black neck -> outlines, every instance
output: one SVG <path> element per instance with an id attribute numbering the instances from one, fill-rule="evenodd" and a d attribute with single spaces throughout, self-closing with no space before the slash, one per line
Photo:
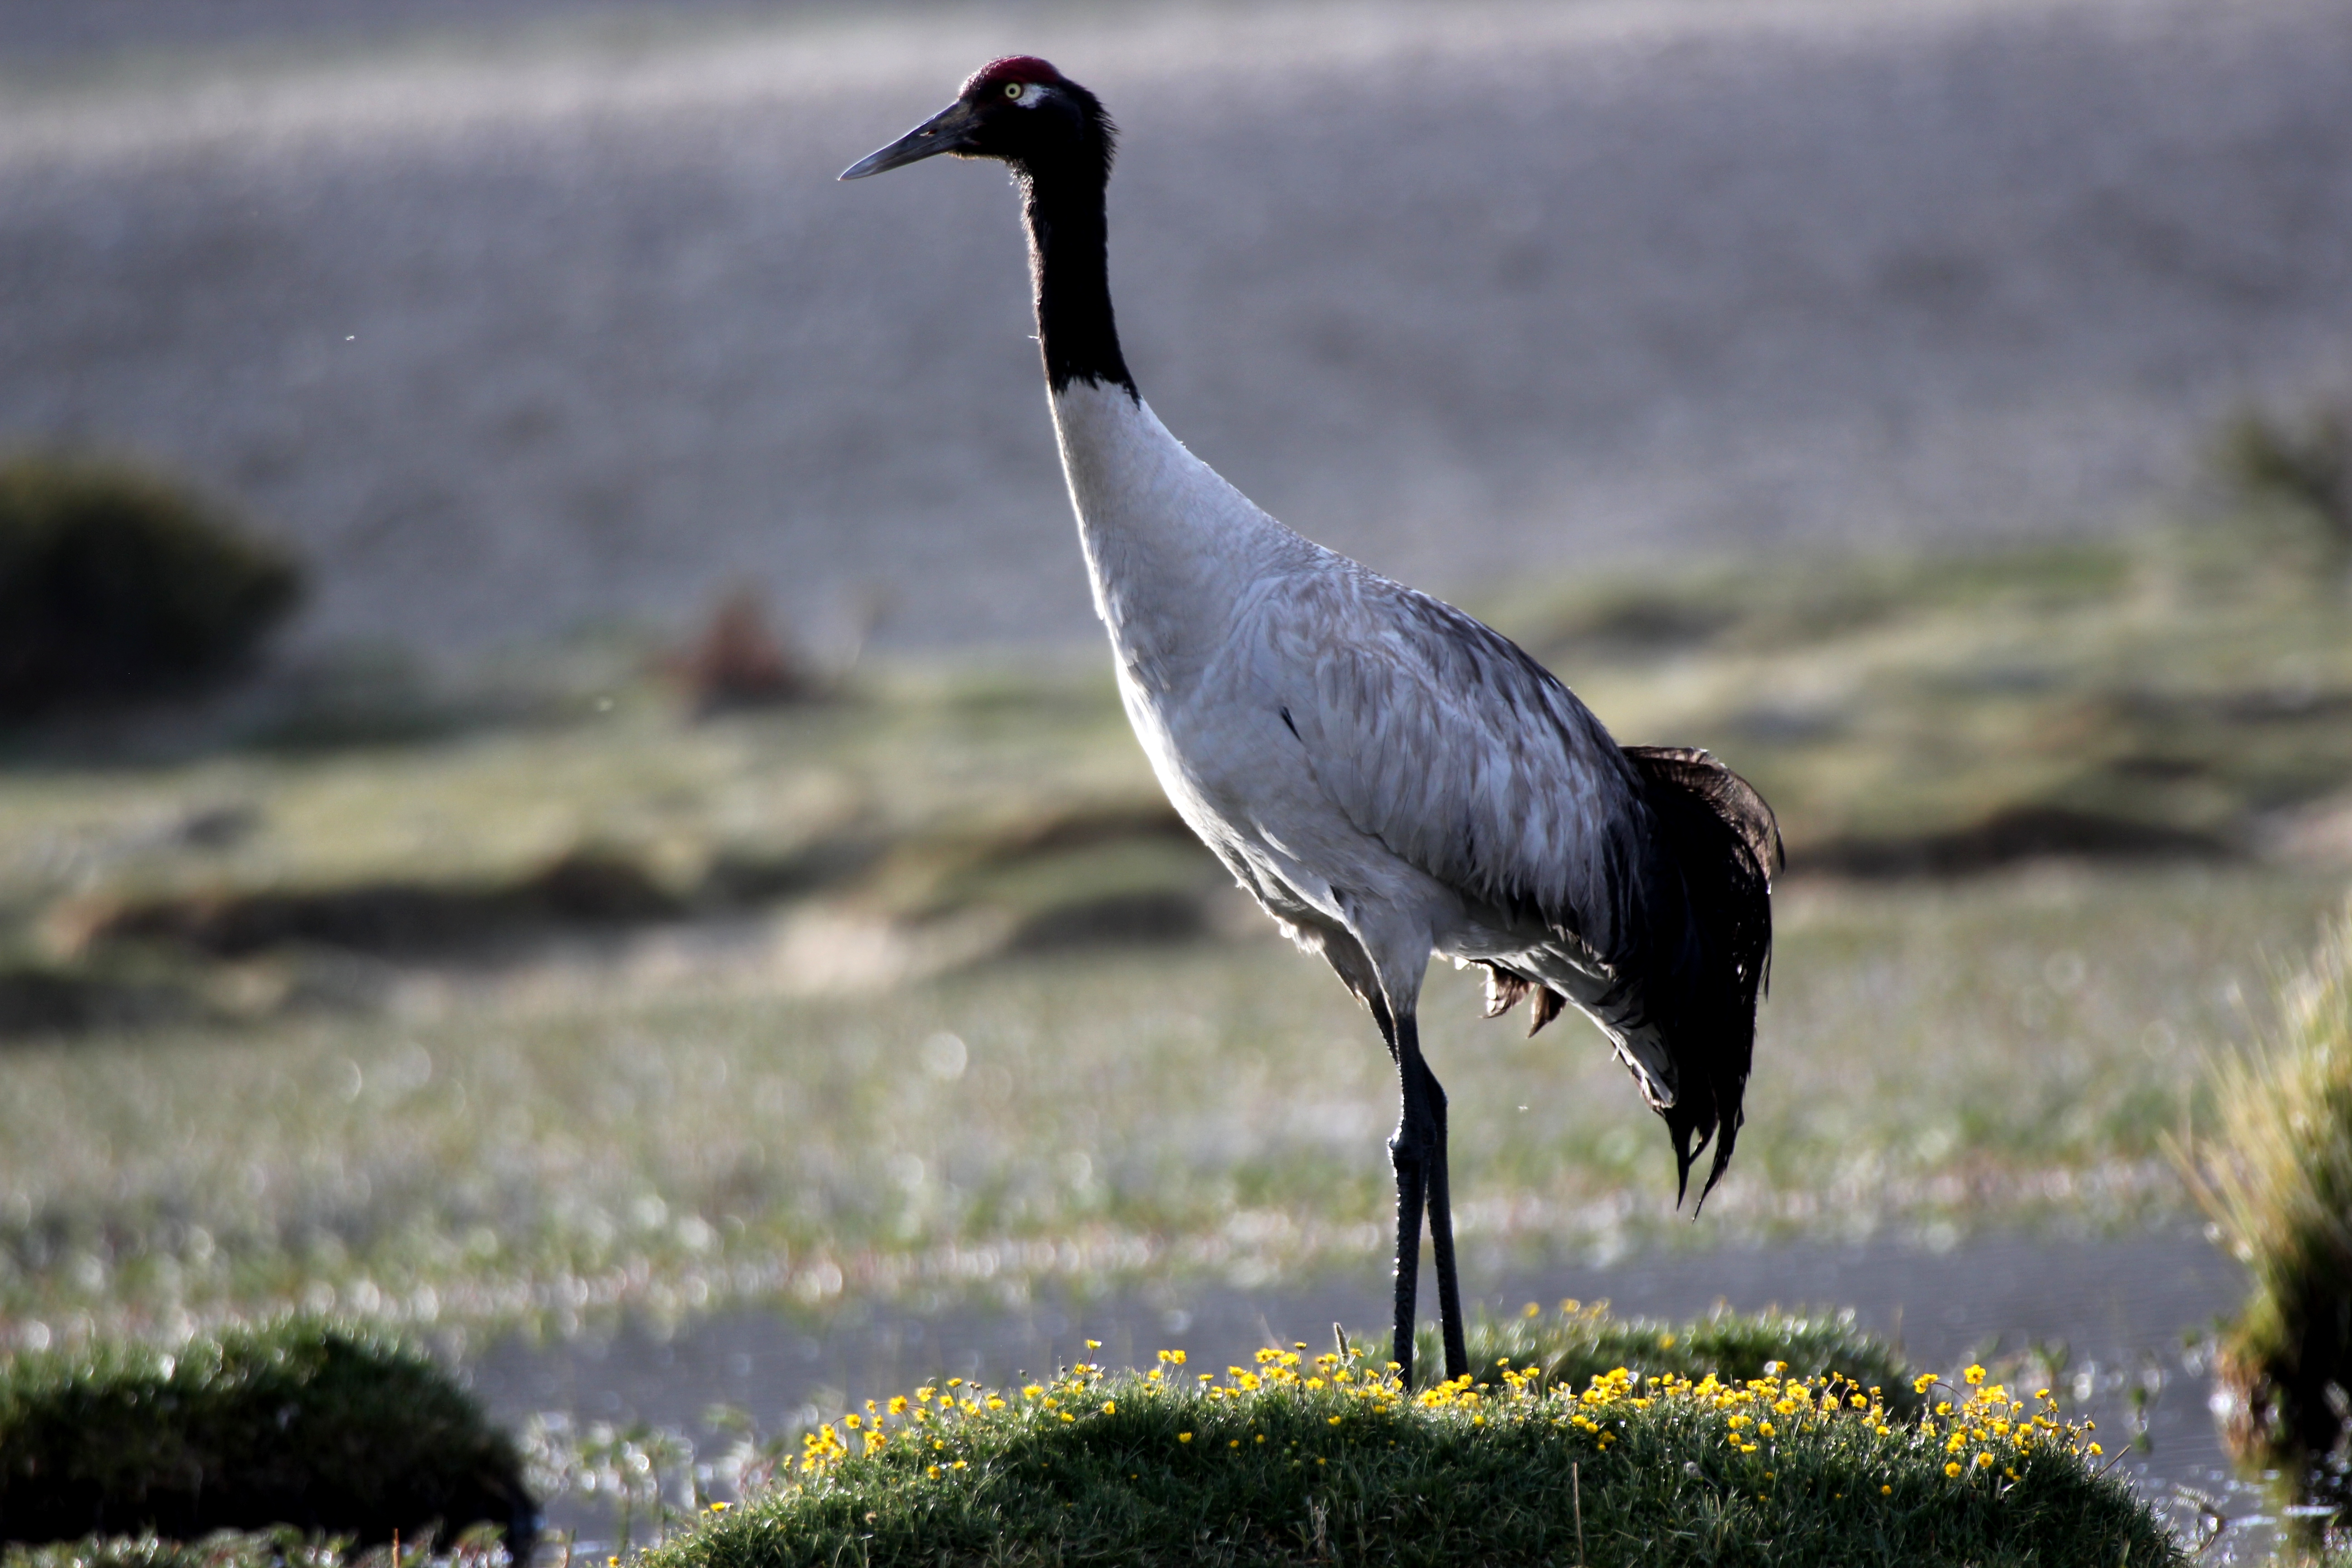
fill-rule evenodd
<path id="1" fill-rule="evenodd" d="M 1021 168 L 1024 214 L 1030 242 L 1035 313 L 1044 363 L 1051 390 L 1058 395 L 1074 381 L 1117 385 L 1138 396 L 1119 346 L 1108 283 L 1105 198 L 1108 171 L 1066 165 Z"/>

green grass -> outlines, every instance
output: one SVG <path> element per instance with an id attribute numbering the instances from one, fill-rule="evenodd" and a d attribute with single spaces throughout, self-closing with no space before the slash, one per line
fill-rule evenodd
<path id="1" fill-rule="evenodd" d="M 921 1304 L 1189 1277 L 1244 1285 L 1382 1268 L 1394 1084 L 1368 1021 L 1321 968 L 1282 945 L 1169 820 L 1100 674 L 870 668 L 839 701 L 697 724 L 604 647 L 565 653 L 533 697 L 478 700 L 505 721 L 415 725 L 406 742 L 288 746 L 259 733 L 147 759 L 31 747 L 0 775 L 0 1031 L 24 1018 L 0 1063 L 0 1316 L 62 1342 L 302 1305 L 407 1324 L 462 1327 L 761 1300 L 824 1310 L 845 1295 Z M 1696 1226 L 1673 1214 L 1665 1141 L 1591 1029 L 1568 1018 L 1534 1040 L 1484 1022 L 1463 976 L 1433 974 L 1423 1026 L 1453 1102 L 1454 1196 L 1473 1271 L 1554 1253 L 2037 1223 L 2127 1227 L 2191 1212 L 2161 1140 L 2198 1106 L 2206 1046 L 2259 1020 L 2265 955 L 2301 950 L 2342 891 L 2327 804 L 2352 778 L 2352 649 L 2340 597 L 2294 561 L 2217 533 L 1937 561 L 1802 563 L 1523 595 L 1487 608 L 1558 663 L 1627 740 L 1705 741 L 1767 787 L 1804 857 L 1937 841 L 2021 809 L 2123 818 L 2279 857 L 2025 865 L 1959 880 L 1790 878 L 1775 897 L 1780 942 L 1738 1162 Z M 222 958 L 184 942 L 100 938 L 134 911 L 426 892 L 453 908 L 527 910 L 551 867 L 633 867 L 671 920 L 574 921 L 417 953 L 290 940 Z M 1246 935 L 1080 948 L 1074 939 L 1198 929 Z"/>
<path id="2" fill-rule="evenodd" d="M 1368 1020 L 1316 964 L 1271 938 L 1010 962 L 863 996 L 800 996 L 759 971 L 635 984 L 586 967 L 483 989 L 421 989 L 390 1016 L 299 1015 L 250 1026 L 125 1032 L 0 1052 L 0 1142 L 10 1175 L 0 1214 L 0 1309 L 68 1336 L 295 1303 L 412 1323 L 570 1321 L 622 1307 L 662 1316 L 742 1298 L 824 1307 L 843 1293 L 908 1302 L 1185 1276 L 1254 1285 L 1338 1268 L 1376 1277 L 1385 1256 L 1393 1081 Z M 1675 1215 L 1666 1142 L 1590 1027 L 1568 1018 L 1531 1041 L 1509 1022 L 1481 1023 L 1467 977 L 1439 970 L 1424 1014 L 1428 1049 L 1450 1093 L 1462 1242 L 1474 1270 L 1547 1251 L 2027 1222 L 2129 1226 L 2190 1212 L 2159 1143 L 2196 1099 L 2203 1041 L 2234 1034 L 2261 986 L 2260 953 L 2299 948 L 2339 889 L 2329 880 L 2189 869 L 2124 876 L 2027 875 L 1931 889 L 1822 888 L 1790 892 L 1738 1163 L 1696 1226 Z"/>
<path id="3" fill-rule="evenodd" d="M 992 917 L 992 936 L 933 947 L 947 956 L 999 951 L 1054 915 L 1102 901 L 1195 898 L 1223 879 L 1172 827 L 1097 660 L 1064 671 L 887 666 L 863 671 L 835 701 L 694 724 L 677 696 L 645 678 L 643 655 L 614 642 L 521 658 L 459 682 L 353 679 L 280 700 L 274 719 L 224 718 L 178 757 L 104 756 L 24 742 L 0 795 L 0 964 L 91 960 L 127 908 L 413 889 L 491 901 L 573 856 L 632 866 L 682 913 L 793 903 L 908 938 L 963 913 Z M 2352 651 L 2337 573 L 2296 537 L 2274 540 L 2249 522 L 2121 541 L 1979 555 L 1704 563 L 1646 577 L 1522 589 L 1482 607 L 1570 679 L 1623 741 L 1706 743 L 1758 783 L 1778 808 L 1797 866 L 1876 873 L 1916 866 L 1966 869 L 2022 851 L 2142 847 L 2239 856 L 2324 835 L 2352 773 Z M 332 984 L 299 951 L 259 954 L 237 985 L 247 1014 Z M 391 742 L 287 748 L 270 735 L 320 728 L 352 705 L 398 708 Z M 198 1016 L 239 1004 L 196 995 Z"/>
<path id="4" fill-rule="evenodd" d="M 1267 1351 L 1219 1382 L 1193 1381 L 1179 1360 L 1142 1375 L 1081 1366 L 1021 1390 L 931 1385 L 819 1428 L 773 1490 L 743 1507 L 704 1514 L 694 1531 L 650 1555 L 657 1568 L 776 1568 L 803 1563 L 2176 1563 L 2179 1551 L 2124 1481 L 2103 1474 L 2090 1435 L 2065 1425 L 2052 1404 L 1990 1386 L 1966 1391 L 1910 1423 L 1847 1378 L 1685 1381 L 1615 1371 L 1580 1386 L 1505 1370 L 1411 1395 L 1359 1363 Z"/>
<path id="5" fill-rule="evenodd" d="M 2018 811 L 2062 812 L 2099 822 L 2242 845 L 2266 815 L 2329 795 L 2352 779 L 2352 651 L 2340 565 L 2307 531 L 2280 538 L 2240 519 L 2126 541 L 2033 548 L 1957 560 L 1927 556 L 1704 565 L 1639 584 L 1595 582 L 1569 595 L 1533 590 L 1491 606 L 1496 618 L 1570 679 L 1624 742 L 1704 741 L 1752 779 L 1777 807 L 1795 862 L 1841 863 L 1975 828 Z"/>

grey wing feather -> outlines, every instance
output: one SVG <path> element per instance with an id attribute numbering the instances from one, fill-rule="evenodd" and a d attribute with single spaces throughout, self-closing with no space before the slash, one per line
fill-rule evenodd
<path id="1" fill-rule="evenodd" d="M 1295 717 L 1314 763 L 1318 783 L 1354 826 L 1421 870 L 1475 899 L 1575 933 L 1601 959 L 1613 958 L 1634 923 L 1625 904 L 1634 879 L 1627 874 L 1640 841 L 1639 784 L 1629 763 L 1594 715 L 1562 683 L 1507 638 L 1452 606 L 1360 569 L 1296 586 L 1315 604 L 1294 605 L 1302 636 L 1310 636 L 1315 701 Z"/>

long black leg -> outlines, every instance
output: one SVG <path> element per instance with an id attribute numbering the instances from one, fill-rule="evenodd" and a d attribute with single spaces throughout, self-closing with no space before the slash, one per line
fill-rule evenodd
<path id="1" fill-rule="evenodd" d="M 1384 1040 L 1399 1068 L 1402 1107 L 1400 1123 L 1388 1144 L 1396 1184 L 1396 1245 L 1393 1282 L 1391 1361 L 1397 1365 L 1402 1381 L 1409 1387 L 1412 1380 L 1413 1343 L 1422 1218 L 1427 1195 L 1423 1158 L 1425 1120 L 1417 1114 L 1420 1098 L 1418 1076 L 1408 1066 L 1393 1020 L 1383 1002 L 1375 997 L 1370 1004 Z"/>
<path id="2" fill-rule="evenodd" d="M 1396 1182 L 1397 1241 L 1394 1277 L 1392 1359 L 1407 1386 L 1412 1384 L 1417 1283 L 1422 1219 L 1426 1195 L 1426 1173 L 1420 1143 L 1413 1128 L 1412 1096 L 1408 1096 L 1407 1110 L 1389 1144 Z"/>
<path id="3" fill-rule="evenodd" d="M 1451 1222 L 1447 1147 L 1446 1097 L 1418 1050 L 1416 1020 L 1409 1014 L 1399 1022 L 1403 1051 L 1422 1079 L 1432 1136 L 1424 1160 L 1426 1198 L 1439 1297 L 1441 1328 L 1447 1379 L 1459 1378 L 1468 1371 L 1464 1326 Z"/>

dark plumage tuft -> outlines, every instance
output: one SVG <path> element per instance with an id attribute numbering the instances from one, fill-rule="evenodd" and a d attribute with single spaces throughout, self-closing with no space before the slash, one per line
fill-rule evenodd
<path id="1" fill-rule="evenodd" d="M 1531 1037 L 1559 1015 L 1565 1005 L 1563 997 L 1545 985 L 1497 963 L 1483 962 L 1478 965 L 1485 971 L 1486 991 L 1484 1017 L 1491 1019 L 1506 1014 L 1522 999 L 1531 994 L 1528 1034 Z"/>
<path id="2" fill-rule="evenodd" d="M 1657 937 L 1644 979 L 1644 1011 L 1665 1042 L 1675 1069 L 1675 1102 L 1663 1110 L 1679 1163 L 1677 1205 L 1686 1194 L 1690 1168 L 1712 1142 L 1714 1157 L 1698 1201 L 1701 1206 L 1728 1164 L 1743 1119 L 1742 1101 L 1751 1063 L 1757 1004 L 1767 982 L 1771 938 L 1770 877 L 1781 863 L 1781 844 L 1773 814 L 1756 790 L 1703 750 L 1629 746 L 1623 750 L 1641 777 L 1652 823 L 1649 920 Z"/>

